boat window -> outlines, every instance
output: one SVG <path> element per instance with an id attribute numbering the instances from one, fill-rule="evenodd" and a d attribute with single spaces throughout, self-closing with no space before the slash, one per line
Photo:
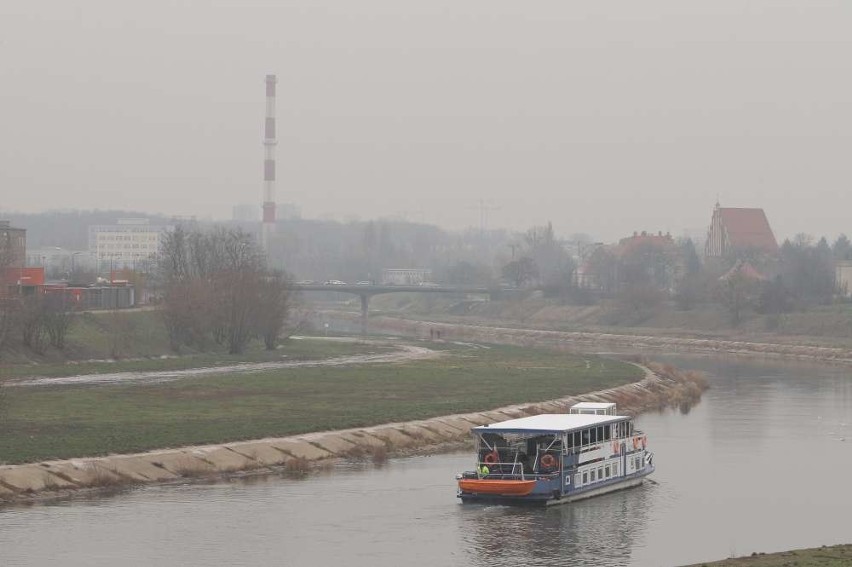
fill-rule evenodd
<path id="1" fill-rule="evenodd" d="M 604 436 L 604 440 L 610 440 L 611 438 L 611 427 L 606 425 L 603 429 Z"/>
<path id="2" fill-rule="evenodd" d="M 586 472 L 584 472 L 582 476 L 582 482 L 583 484 L 587 484 L 588 482 L 588 473 Z"/>
<path id="3" fill-rule="evenodd" d="M 598 470 L 598 478 L 599 480 L 603 480 L 604 478 L 603 467 L 599 467 Z"/>
<path id="4" fill-rule="evenodd" d="M 605 469 L 605 476 L 606 478 L 610 478 L 611 474 L 611 471 L 610 466 L 606 466 Z"/>
<path id="5" fill-rule="evenodd" d="M 615 463 L 612 465 L 613 469 L 613 476 L 618 476 L 618 463 Z"/>
<path id="6" fill-rule="evenodd" d="M 585 428 L 582 432 L 582 445 L 586 445 L 586 444 L 590 443 L 590 430 Z"/>
<path id="7" fill-rule="evenodd" d="M 581 446 L 582 443 L 581 434 L 579 431 L 577 431 L 573 433 L 573 445 L 577 447 Z"/>
<path id="8" fill-rule="evenodd" d="M 570 475 L 566 475 L 565 478 L 565 485 L 570 485 Z"/>
<path id="9" fill-rule="evenodd" d="M 594 482 L 595 480 L 596 472 L 594 469 L 590 471 L 590 478 L 591 482 Z"/>

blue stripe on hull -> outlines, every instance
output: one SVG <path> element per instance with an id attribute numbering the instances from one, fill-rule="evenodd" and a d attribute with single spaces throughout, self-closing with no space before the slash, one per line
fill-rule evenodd
<path id="1" fill-rule="evenodd" d="M 468 493 L 461 493 L 457 496 L 464 502 L 483 503 L 492 503 L 510 505 L 535 506 L 545 506 L 563 504 L 640 485 L 648 475 L 654 472 L 655 468 L 651 465 L 647 465 L 641 472 L 601 482 L 579 488 L 563 494 L 559 497 L 555 497 L 553 493 L 534 493 L 527 496 L 513 496 L 483 495 Z"/>

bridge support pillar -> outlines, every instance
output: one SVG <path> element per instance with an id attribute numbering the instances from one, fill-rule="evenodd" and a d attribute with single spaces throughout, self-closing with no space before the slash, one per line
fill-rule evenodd
<path id="1" fill-rule="evenodd" d="M 361 294 L 359 295 L 361 302 L 361 334 L 366 336 L 368 328 L 368 321 L 369 295 L 365 294 Z"/>

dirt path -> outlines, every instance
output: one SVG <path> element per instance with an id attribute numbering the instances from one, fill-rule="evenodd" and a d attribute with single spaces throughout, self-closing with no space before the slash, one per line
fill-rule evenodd
<path id="1" fill-rule="evenodd" d="M 252 373 L 278 369 L 367 364 L 395 363 L 436 358 L 443 353 L 428 348 L 410 345 L 392 345 L 396 348 L 394 352 L 347 356 L 318 360 L 296 361 L 279 361 L 233 364 L 233 365 L 174 370 L 133 372 L 123 372 L 55 377 L 30 377 L 10 380 L 3 385 L 7 387 L 36 387 L 41 386 L 122 384 L 129 383 L 145 384 L 167 382 L 192 377 L 242 373 Z M 384 342 L 376 344 L 388 345 Z"/>

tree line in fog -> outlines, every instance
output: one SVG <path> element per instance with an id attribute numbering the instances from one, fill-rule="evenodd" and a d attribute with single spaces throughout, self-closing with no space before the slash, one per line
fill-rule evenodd
<path id="1" fill-rule="evenodd" d="M 283 271 L 268 270 L 265 256 L 251 235 L 239 229 L 217 227 L 207 230 L 188 230 L 179 227 L 165 236 L 160 255 L 161 312 L 173 350 L 178 351 L 185 345 L 204 351 L 213 343 L 227 347 L 229 354 L 241 354 L 252 339 L 259 338 L 270 351 L 276 347 L 290 308 L 290 292 L 286 276 Z"/>

